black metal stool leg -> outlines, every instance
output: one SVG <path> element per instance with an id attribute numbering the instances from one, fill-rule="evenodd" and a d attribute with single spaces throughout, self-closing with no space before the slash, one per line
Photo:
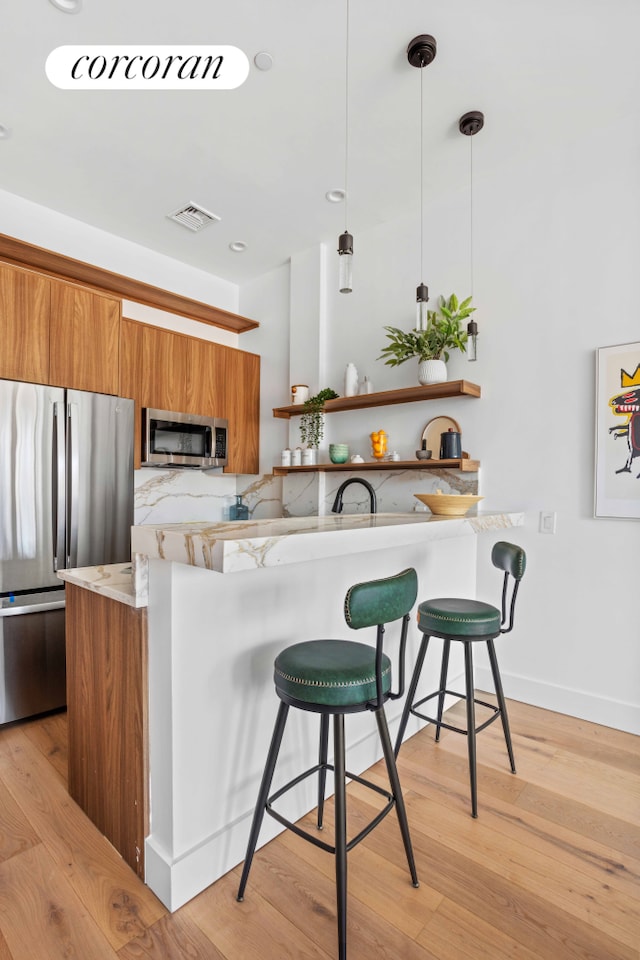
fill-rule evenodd
<path id="1" fill-rule="evenodd" d="M 477 787 L 476 754 L 475 712 L 474 691 L 473 662 L 472 645 L 469 641 L 464 644 L 465 654 L 466 698 L 467 732 L 469 767 L 471 790 L 472 817 L 477 818 Z"/>
<path id="2" fill-rule="evenodd" d="M 334 714 L 334 745 L 335 813 L 335 856 L 339 960 L 346 960 L 347 918 L 347 865 L 345 756 L 344 714 Z"/>
<path id="3" fill-rule="evenodd" d="M 270 747 L 264 771 L 254 812 L 244 865 L 237 897 L 237 901 L 242 901 L 248 877 L 258 840 L 267 801 L 289 709 L 288 705 L 281 701 L 275 724 Z"/>
<path id="4" fill-rule="evenodd" d="M 375 713 L 392 793 L 395 799 L 395 806 L 413 885 L 415 888 L 419 885 L 403 796 L 389 734 L 387 721 L 384 709 L 380 707 Z"/>
<path id="5" fill-rule="evenodd" d="M 501 719 L 512 772 L 516 773 L 515 763 L 507 711 L 493 640 L 488 640 L 487 645 L 492 672 L 495 690 L 501 715 Z"/>
<path id="6" fill-rule="evenodd" d="M 409 716 L 412 708 L 429 641 L 429 636 L 423 635 L 411 681 L 406 698 L 394 749 L 395 756 L 397 757 L 401 746 Z"/>
<path id="7" fill-rule="evenodd" d="M 443 639 L 443 645 L 440 680 L 438 701 L 437 720 L 435 740 L 439 742 L 440 737 L 441 725 L 444 703 L 449 660 L 451 640 Z"/>
<path id="8" fill-rule="evenodd" d="M 325 796 L 326 778 L 326 767 L 328 755 L 329 714 L 321 714 L 320 726 L 319 764 L 320 766 L 318 788 L 317 826 L 320 831 L 323 827 L 323 816 Z"/>

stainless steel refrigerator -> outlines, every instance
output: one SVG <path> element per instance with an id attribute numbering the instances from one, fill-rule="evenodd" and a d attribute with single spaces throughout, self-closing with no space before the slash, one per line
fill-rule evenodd
<path id="1" fill-rule="evenodd" d="M 134 406 L 132 400 L 21 382 L 0 380 L 0 724 L 65 706 L 65 668 L 64 585 L 55 574 L 57 570 L 130 560 L 130 528 L 133 522 L 133 462 Z"/>

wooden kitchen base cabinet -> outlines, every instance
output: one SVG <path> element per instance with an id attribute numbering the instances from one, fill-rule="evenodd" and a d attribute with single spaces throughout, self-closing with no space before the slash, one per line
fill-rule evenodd
<path id="1" fill-rule="evenodd" d="M 80 587 L 66 584 L 66 619 L 69 793 L 138 875 L 144 879 L 144 840 L 148 832 L 147 633 L 147 609 L 136 609 Z"/>

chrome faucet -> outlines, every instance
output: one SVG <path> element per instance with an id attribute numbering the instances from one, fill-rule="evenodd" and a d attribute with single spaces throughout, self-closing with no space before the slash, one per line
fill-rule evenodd
<path id="1" fill-rule="evenodd" d="M 361 478 L 354 477 L 346 480 L 339 486 L 332 508 L 332 512 L 337 513 L 341 513 L 343 508 L 343 494 L 345 489 L 351 484 L 358 483 L 362 485 L 368 490 L 370 498 L 370 513 L 375 514 L 377 510 L 376 494 L 370 483 L 366 480 Z"/>

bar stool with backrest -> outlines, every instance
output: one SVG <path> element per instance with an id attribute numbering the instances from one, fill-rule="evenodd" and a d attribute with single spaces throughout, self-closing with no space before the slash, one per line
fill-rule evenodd
<path id="1" fill-rule="evenodd" d="M 393 577 L 356 584 L 348 590 L 344 603 L 344 614 L 348 626 L 355 630 L 377 626 L 376 646 L 348 640 L 321 639 L 298 643 L 283 649 L 274 662 L 274 682 L 280 704 L 254 813 L 237 899 L 242 900 L 265 812 L 296 834 L 335 855 L 339 960 L 346 960 L 347 853 L 369 833 L 395 806 L 413 885 L 417 887 L 418 881 L 403 798 L 384 709 L 386 700 L 402 697 L 404 690 L 404 663 L 409 614 L 417 598 L 417 574 L 411 567 Z M 291 706 L 320 715 L 320 737 L 319 762 L 270 795 L 271 784 L 289 710 Z M 371 710 L 375 715 L 390 784 L 390 792 L 345 770 L 344 715 Z M 333 846 L 287 819 L 272 806 L 279 798 L 309 776 L 318 773 L 318 800 L 317 827 L 322 830 L 327 770 L 334 772 L 335 796 L 335 837 Z M 346 835 L 346 776 L 383 795 L 386 800 L 384 808 L 349 842 Z M 383 651 L 384 625 L 402 619 L 399 648 L 399 689 L 393 693 L 391 660 Z M 329 719 L 333 716 L 334 763 L 328 763 Z"/>
<path id="2" fill-rule="evenodd" d="M 513 629 L 517 591 L 526 568 L 526 555 L 522 548 L 508 542 L 499 542 L 494 545 L 491 556 L 494 566 L 504 572 L 501 609 L 481 601 L 459 598 L 441 598 L 420 602 L 418 609 L 418 626 L 423 635 L 396 739 L 395 752 L 398 755 L 410 714 L 436 724 L 435 740 L 439 742 L 441 727 L 467 736 L 470 779 L 472 816 L 477 816 L 476 735 L 500 716 L 512 772 L 516 772 L 507 712 L 494 644 L 495 638 Z M 486 642 L 498 706 L 474 697 L 473 656 L 473 644 L 480 641 Z M 439 689 L 433 693 L 416 701 L 415 696 L 430 637 L 443 638 L 443 645 Z M 447 689 L 447 677 L 451 640 L 464 643 L 465 663 L 465 694 Z M 447 694 L 466 700 L 466 728 L 459 728 L 442 720 L 444 700 Z M 429 716 L 420 710 L 423 704 L 438 697 L 436 718 Z M 489 709 L 490 717 L 476 727 L 475 710 L 476 704 Z M 507 607 L 509 607 L 509 621 L 507 626 Z"/>

